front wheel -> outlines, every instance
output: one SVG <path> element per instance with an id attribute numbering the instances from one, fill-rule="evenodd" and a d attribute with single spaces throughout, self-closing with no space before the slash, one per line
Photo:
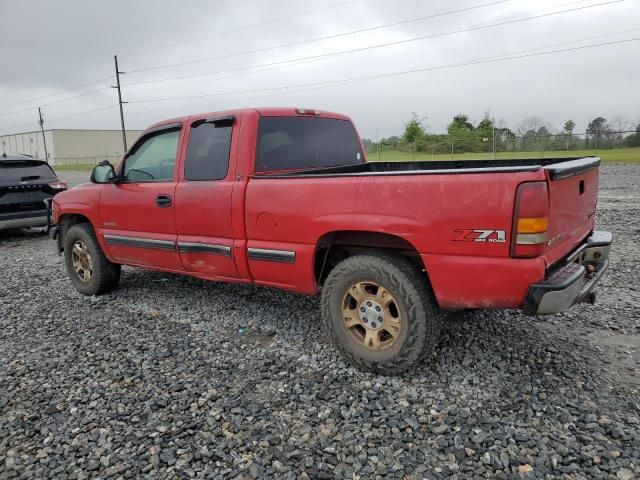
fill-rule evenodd
<path id="1" fill-rule="evenodd" d="M 71 226 L 64 236 L 64 254 L 66 267 L 71 280 L 77 290 L 81 293 L 87 295 L 99 295 L 115 289 L 118 284 L 121 272 L 121 266 L 110 262 L 103 253 L 91 226 L 85 222 Z"/>
<path id="2" fill-rule="evenodd" d="M 394 374 L 407 370 L 433 351 L 439 330 L 441 315 L 425 274 L 407 259 L 381 253 L 358 255 L 345 259 L 330 272 L 323 287 L 321 305 L 324 322 L 338 349 L 349 362 L 361 369 L 384 374 Z"/>

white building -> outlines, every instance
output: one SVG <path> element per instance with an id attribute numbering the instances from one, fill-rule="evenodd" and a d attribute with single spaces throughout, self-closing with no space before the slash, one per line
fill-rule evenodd
<path id="1" fill-rule="evenodd" d="M 49 163 L 53 165 L 63 165 L 74 164 L 79 165 L 94 164 L 106 159 L 114 162 L 122 156 L 123 152 L 122 135 L 121 130 L 58 129 L 45 130 L 44 135 Z M 45 159 L 45 151 L 42 132 L 38 130 L 18 134 L 0 135 L 0 154 L 26 154 Z M 128 148 L 132 145 L 142 132 L 142 130 L 126 130 Z"/>

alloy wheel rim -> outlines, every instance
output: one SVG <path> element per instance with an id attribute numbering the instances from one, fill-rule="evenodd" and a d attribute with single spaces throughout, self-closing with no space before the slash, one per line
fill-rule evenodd
<path id="1" fill-rule="evenodd" d="M 379 351 L 388 349 L 396 343 L 402 330 L 402 320 L 399 307 L 395 299 L 388 289 L 376 282 L 370 281 L 362 281 L 354 284 L 346 291 L 342 304 L 342 311 L 343 325 L 355 341 L 367 349 L 373 351 Z"/>
<path id="2" fill-rule="evenodd" d="M 83 241 L 77 240 L 73 245 L 71 254 L 73 267 L 78 277 L 81 281 L 86 283 L 91 280 L 93 265 L 91 255 L 87 246 Z"/>

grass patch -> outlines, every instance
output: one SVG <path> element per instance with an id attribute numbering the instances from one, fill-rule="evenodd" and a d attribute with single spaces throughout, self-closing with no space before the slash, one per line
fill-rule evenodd
<path id="1" fill-rule="evenodd" d="M 496 159 L 539 158 L 569 157 L 592 156 L 599 156 L 603 162 L 640 162 L 640 147 L 633 148 L 625 148 L 601 150 L 597 151 L 591 150 L 549 151 L 542 153 L 541 151 L 519 152 L 496 152 Z M 478 153 L 446 154 L 438 154 L 432 155 L 426 152 L 416 152 L 415 155 L 411 152 L 394 149 L 385 148 L 380 151 L 380 161 L 387 161 L 438 160 L 480 160 L 493 159 L 493 153 Z M 377 161 L 377 153 L 375 149 L 367 153 L 367 157 L 368 161 Z"/>

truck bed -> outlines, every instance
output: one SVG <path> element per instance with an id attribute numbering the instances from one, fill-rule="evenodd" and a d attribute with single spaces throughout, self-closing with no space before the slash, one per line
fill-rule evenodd
<path id="1" fill-rule="evenodd" d="M 599 164 L 599 157 L 562 157 L 558 158 L 487 160 L 444 160 L 397 162 L 365 162 L 357 164 L 324 168 L 260 174 L 254 177 L 284 178 L 350 176 L 371 175 L 397 175 L 483 173 L 536 171 L 543 168 L 547 170 L 552 180 L 572 176 L 580 173 Z"/>

